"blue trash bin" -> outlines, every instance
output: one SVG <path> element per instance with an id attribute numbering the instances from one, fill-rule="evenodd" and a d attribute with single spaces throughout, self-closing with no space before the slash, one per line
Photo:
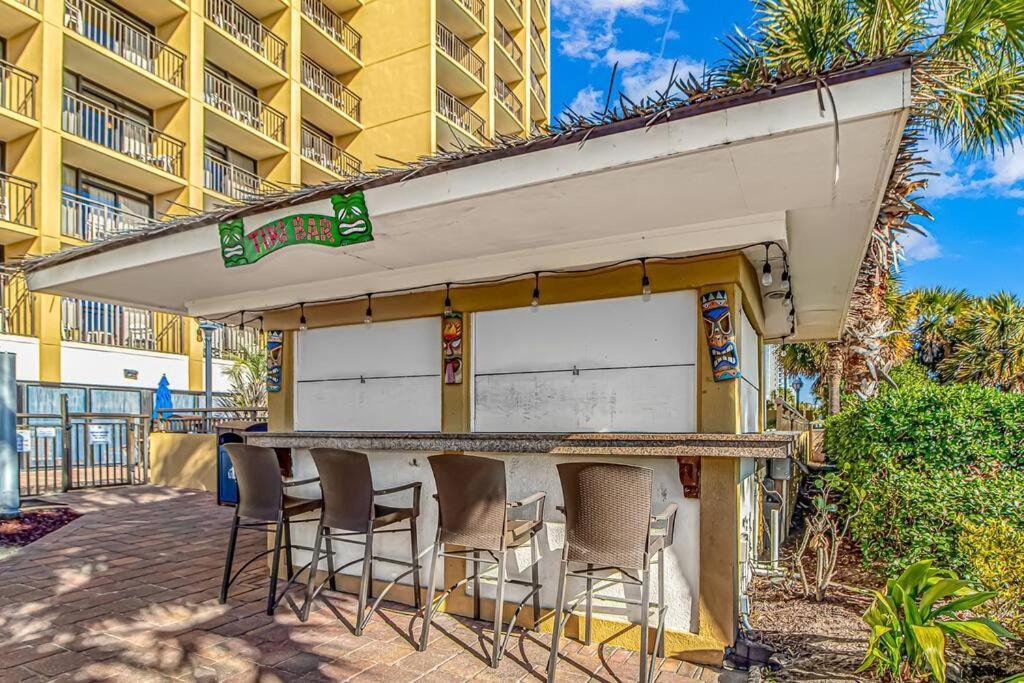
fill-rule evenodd
<path id="1" fill-rule="evenodd" d="M 219 505 L 234 506 L 238 505 L 238 489 L 234 471 L 229 456 L 223 445 L 233 443 L 241 443 L 245 440 L 241 435 L 235 432 L 225 432 L 218 437 L 217 470 L 218 468 L 217 489 L 217 500 Z M 258 423 L 245 429 L 246 432 L 264 432 L 268 429 L 266 423 Z"/>

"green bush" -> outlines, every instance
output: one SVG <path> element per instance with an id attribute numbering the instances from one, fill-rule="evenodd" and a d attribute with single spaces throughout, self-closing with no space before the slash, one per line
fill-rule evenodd
<path id="1" fill-rule="evenodd" d="M 825 452 L 838 467 L 842 479 L 867 493 L 861 512 L 853 521 L 850 531 L 867 559 L 881 564 L 889 574 L 913 562 L 926 558 L 975 579 L 980 578 L 971 563 L 972 541 L 964 526 L 1002 520 L 1018 531 L 1024 528 L 1024 396 L 971 385 L 940 385 L 929 382 L 908 381 L 869 400 L 855 400 L 826 422 Z"/>
<path id="2" fill-rule="evenodd" d="M 982 607 L 978 611 L 999 621 L 1018 636 L 1024 638 L 1024 530 L 1014 528 L 1006 519 L 994 519 L 981 524 L 965 522 L 960 547 L 971 548 L 968 560 L 972 572 L 983 585 L 997 593 L 996 599 Z"/>

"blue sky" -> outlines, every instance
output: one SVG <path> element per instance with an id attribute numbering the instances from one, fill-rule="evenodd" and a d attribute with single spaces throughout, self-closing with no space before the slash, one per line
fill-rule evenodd
<path id="1" fill-rule="evenodd" d="M 581 113 L 603 108 L 613 63 L 620 63 L 616 87 L 634 99 L 665 88 L 675 63 L 679 72 L 698 71 L 722 58 L 725 51 L 719 39 L 738 27 L 748 28 L 754 16 L 748 0 L 571 0 L 552 0 L 552 105 L 556 112 L 568 106 Z M 920 224 L 931 234 L 926 238 L 915 237 L 907 242 L 908 261 L 903 266 L 904 281 L 908 287 L 940 285 L 963 288 L 980 295 L 1003 289 L 1024 296 L 1024 151 L 1011 151 L 992 159 L 972 160 L 958 159 L 949 151 L 934 146 L 927 151 L 937 173 L 922 201 L 935 218 Z"/>

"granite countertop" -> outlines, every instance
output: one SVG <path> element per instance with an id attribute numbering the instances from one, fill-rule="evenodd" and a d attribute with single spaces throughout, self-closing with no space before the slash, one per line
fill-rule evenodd
<path id="1" fill-rule="evenodd" d="M 471 453 L 543 454 L 634 457 L 671 457 L 784 458 L 793 454 L 799 434 L 790 432 L 773 432 L 756 434 L 648 433 L 450 433 L 428 432 L 286 432 L 248 433 L 244 435 L 248 443 L 261 446 L 306 448 L 329 447 L 375 451 L 455 451 Z"/>

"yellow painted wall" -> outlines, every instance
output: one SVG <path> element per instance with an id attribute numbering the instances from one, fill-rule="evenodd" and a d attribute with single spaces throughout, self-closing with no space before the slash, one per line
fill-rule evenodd
<path id="1" fill-rule="evenodd" d="M 161 486 L 169 486 L 217 492 L 217 435 L 195 434 L 163 433 L 154 432 L 149 437 L 150 483 Z"/>

